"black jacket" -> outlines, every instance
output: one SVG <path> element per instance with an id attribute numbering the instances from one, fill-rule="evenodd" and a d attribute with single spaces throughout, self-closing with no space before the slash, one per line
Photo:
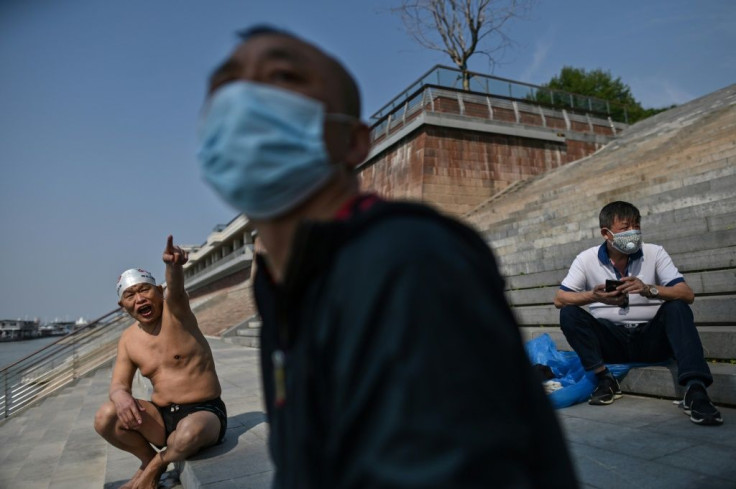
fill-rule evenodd
<path id="1" fill-rule="evenodd" d="M 419 204 L 380 202 L 344 221 L 303 223 L 296 235 L 292 255 L 282 286 L 271 282 L 261 262 L 254 292 L 262 319 L 261 357 L 266 408 L 270 425 L 270 449 L 276 468 L 275 487 L 292 488 L 576 488 L 577 484 L 562 435 L 553 412 L 527 360 L 519 332 L 504 296 L 504 286 L 489 248 L 474 231 Z"/>

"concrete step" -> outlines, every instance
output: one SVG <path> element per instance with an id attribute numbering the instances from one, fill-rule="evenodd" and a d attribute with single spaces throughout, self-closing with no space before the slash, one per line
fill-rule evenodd
<path id="1" fill-rule="evenodd" d="M 736 198 L 730 190 L 723 199 L 713 200 L 715 196 L 711 193 L 706 197 L 704 202 L 693 203 L 691 198 L 681 199 L 691 205 L 667 209 L 662 208 L 660 212 L 654 212 L 652 206 L 637 204 L 643 214 L 642 221 L 646 239 L 650 242 L 654 242 L 686 236 L 700 235 L 706 232 L 731 229 L 736 221 Z M 486 239 L 490 242 L 498 254 L 503 255 L 511 252 L 547 246 L 558 246 L 590 238 L 601 240 L 597 214 L 589 212 L 588 218 L 580 219 L 583 212 L 581 209 L 577 214 L 553 219 L 549 214 L 533 226 L 518 221 L 506 227 L 498 228 L 485 234 Z"/>
<path id="2" fill-rule="evenodd" d="M 707 270 L 717 268 L 733 268 L 736 264 L 734 257 L 736 253 L 736 228 L 709 232 L 699 235 L 653 241 L 646 239 L 650 242 L 663 246 L 681 272 Z M 590 247 L 599 246 L 603 238 L 597 237 L 557 246 L 545 246 L 517 251 L 508 249 L 506 254 L 500 253 L 491 244 L 503 275 L 508 276 L 522 275 L 569 268 L 578 253 Z"/>
<path id="3" fill-rule="evenodd" d="M 623 391 L 643 395 L 678 399 L 685 394 L 676 381 L 676 368 L 673 362 L 666 366 L 653 366 L 631 369 L 621 385 Z M 714 378 L 713 384 L 708 390 L 710 396 L 714 403 L 736 406 L 736 365 L 728 363 L 708 363 Z M 542 328 L 522 327 L 522 336 L 526 341 L 542 334 L 549 334 L 555 343 L 558 350 L 565 351 L 572 351 L 563 334 L 559 328 Z M 721 332 L 710 329 L 704 330 L 699 329 L 705 350 L 709 350 L 707 345 L 714 345 L 720 339 L 726 339 L 732 346 L 736 341 L 736 327 L 730 327 Z"/>
<path id="4" fill-rule="evenodd" d="M 555 214 L 550 213 L 540 218 L 538 222 L 518 222 L 505 228 L 498 228 L 483 235 L 500 256 L 523 250 L 576 243 L 589 238 L 601 241 L 600 230 L 596 212 L 591 212 L 588 204 L 585 211 L 581 210 L 576 214 L 557 219 Z M 643 227 L 648 242 L 660 242 L 664 240 L 699 235 L 707 232 L 733 229 L 734 215 L 736 211 L 736 201 L 731 190 L 717 195 L 713 193 L 695 199 L 684 196 L 682 201 L 692 205 L 662 210 L 654 224 L 648 223 L 653 209 L 639 206 L 643 214 Z M 700 206 L 712 209 L 720 206 L 720 212 L 707 217 L 691 214 L 689 219 L 682 218 L 683 210 Z M 588 218 L 580 219 L 584 213 Z"/>
<path id="5" fill-rule="evenodd" d="M 693 250 L 688 252 L 676 253 L 671 253 L 670 255 L 674 263 L 676 263 L 679 271 L 684 274 L 690 272 L 723 269 L 731 269 L 736 267 L 736 246 L 731 246 L 718 249 L 713 249 Z"/>
<path id="6" fill-rule="evenodd" d="M 705 357 L 710 360 L 728 360 L 735 359 L 736 351 L 736 326 L 698 326 L 698 330 L 704 350 Z M 571 349 L 559 326 L 539 327 L 521 325 L 521 329 L 525 338 L 529 339 L 545 333 L 548 333 L 556 343 L 558 350 L 570 351 Z"/>
<path id="7" fill-rule="evenodd" d="M 651 188 L 641 190 L 647 193 L 647 198 L 637 199 L 627 199 L 620 194 L 617 198 L 634 201 L 643 214 L 643 225 L 650 242 L 664 238 L 674 238 L 673 231 L 682 235 L 697 235 L 709 230 L 727 229 L 736 211 L 733 188 L 736 188 L 736 175 L 732 175 L 723 181 L 719 180 L 695 184 L 665 193 L 657 193 Z M 591 212 L 591 203 L 602 202 L 608 199 L 582 199 L 576 202 L 548 202 L 544 213 L 536 216 L 526 215 L 505 223 L 500 223 L 483 234 L 500 256 L 509 252 L 543 246 L 557 246 L 567 243 L 573 243 L 582 239 L 600 236 L 596 210 Z M 682 219 L 681 214 L 675 219 L 677 211 L 682 208 L 702 206 L 713 210 L 720 206 L 722 212 L 704 219 L 703 216 L 694 216 L 687 220 Z M 651 225 L 648 221 L 650 215 L 658 216 L 656 222 Z"/>
<path id="8" fill-rule="evenodd" d="M 677 157 L 681 163 L 679 167 L 666 164 L 671 160 L 667 156 L 649 159 L 649 167 L 644 167 L 634 161 L 642 156 L 634 153 L 633 158 L 628 158 L 621 154 L 604 156 L 600 154 L 566 165 L 553 171 L 527 180 L 527 188 L 498 200 L 483 213 L 477 212 L 467 216 L 472 221 L 483 227 L 482 222 L 497 224 L 515 214 L 526 215 L 543 211 L 545 202 L 556 201 L 574 196 L 592 197 L 601 193 L 600 181 L 616 181 L 615 189 L 640 186 L 644 183 L 657 184 L 682 180 L 703 179 L 700 175 L 714 170 L 719 171 L 733 167 L 734 149 L 718 158 L 708 153 L 708 149 L 698 146 L 697 150 L 701 153 L 696 161 Z"/>
<path id="9" fill-rule="evenodd" d="M 736 294 L 736 268 L 734 269 L 699 272 L 684 274 L 685 279 L 696 295 L 705 293 L 712 294 Z M 516 306 L 547 304 L 551 303 L 567 270 L 560 270 L 541 274 L 535 274 L 539 280 L 544 280 L 543 284 L 547 283 L 548 278 L 559 278 L 553 285 L 539 285 L 526 288 L 506 291 L 507 299 L 511 305 Z"/>
<path id="10" fill-rule="evenodd" d="M 258 337 L 260 334 L 260 329 L 253 328 L 249 327 L 245 328 L 241 328 L 237 330 L 237 336 L 244 337 Z"/>
<path id="11" fill-rule="evenodd" d="M 240 346 L 254 348 L 260 348 L 260 336 L 256 335 L 250 336 L 242 336 L 238 335 L 234 336 L 223 337 L 222 341 L 235 345 Z"/>
<path id="12" fill-rule="evenodd" d="M 709 280 L 713 280 L 719 270 L 727 274 L 736 266 L 736 247 L 728 247 L 716 250 L 707 250 L 673 254 L 671 256 L 679 271 L 683 274 L 694 289 L 698 286 L 695 279 L 691 278 L 696 274 L 715 270 Z M 565 277 L 574 256 L 570 252 L 570 257 L 563 267 L 553 269 L 551 264 L 545 267 L 541 266 L 538 268 L 547 268 L 542 270 L 525 273 L 515 273 L 501 262 L 501 268 L 505 275 L 507 289 L 511 290 L 550 286 L 558 286 Z M 715 285 L 709 281 L 708 286 Z M 719 285 L 719 292 L 723 286 Z"/>
<path id="13" fill-rule="evenodd" d="M 483 215 L 476 213 L 466 217 L 480 230 L 497 229 L 510 225 L 518 224 L 521 219 L 538 219 L 552 211 L 563 214 L 578 213 L 577 205 L 588 205 L 592 202 L 602 202 L 619 199 L 634 201 L 643 208 L 650 203 L 658 204 L 653 196 L 660 194 L 674 195 L 678 189 L 695 185 L 732 178 L 736 167 L 736 150 L 731 150 L 732 154 L 699 166 L 688 162 L 675 172 L 672 168 L 660 168 L 661 174 L 631 174 L 630 165 L 617 159 L 615 168 L 610 176 L 601 173 L 599 161 L 586 162 L 588 171 L 584 173 L 579 171 L 574 175 L 569 175 L 571 168 L 563 167 L 549 174 L 533 179 L 528 186 L 514 196 L 496 203 L 496 209 L 488 209 Z M 616 181 L 614 188 L 602 188 L 599 181 Z M 558 173 L 564 173 L 565 180 L 559 181 Z M 661 167 L 661 161 L 656 166 Z"/>
<path id="14" fill-rule="evenodd" d="M 698 297 L 691 306 L 697 325 L 733 325 L 736 320 L 736 295 L 732 295 Z M 546 326 L 559 324 L 559 310 L 551 303 L 550 303 L 542 305 L 515 307 L 513 310 L 519 324 L 524 325 L 533 325 Z M 733 355 L 727 358 L 735 358 Z"/>

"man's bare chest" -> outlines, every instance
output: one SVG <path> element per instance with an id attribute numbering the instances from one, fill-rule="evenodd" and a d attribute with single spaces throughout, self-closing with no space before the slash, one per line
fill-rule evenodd
<path id="1" fill-rule="evenodd" d="M 202 346 L 189 334 L 162 334 L 138 341 L 130 353 L 131 359 L 144 376 L 149 377 L 162 370 L 174 370 L 185 369 L 194 362 L 199 362 L 204 354 Z"/>

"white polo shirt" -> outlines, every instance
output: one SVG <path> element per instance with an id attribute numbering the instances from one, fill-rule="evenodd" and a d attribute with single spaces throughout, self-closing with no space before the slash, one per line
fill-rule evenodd
<path id="1" fill-rule="evenodd" d="M 567 275 L 560 285 L 561 290 L 576 292 L 592 290 L 596 285 L 605 284 L 605 280 L 620 280 L 622 276 L 611 263 L 605 241 L 601 246 L 593 247 L 581 252 L 574 260 Z M 635 276 L 647 284 L 670 286 L 685 280 L 673 263 L 667 252 L 659 245 L 644 243 L 641 250 L 629 256 L 629 260 L 624 276 Z M 589 311 L 596 318 L 607 319 L 616 323 L 649 321 L 654 317 L 662 302 L 658 299 L 650 300 L 638 294 L 629 294 L 629 307 L 623 308 L 596 302 L 589 305 Z"/>

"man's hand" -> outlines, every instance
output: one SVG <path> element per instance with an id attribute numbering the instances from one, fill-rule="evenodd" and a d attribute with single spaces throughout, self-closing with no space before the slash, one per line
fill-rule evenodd
<path id="1" fill-rule="evenodd" d="M 628 295 L 620 290 L 624 286 L 621 286 L 614 291 L 610 292 L 605 292 L 605 284 L 596 285 L 592 291 L 594 302 L 600 302 L 609 305 L 624 307 L 628 304 Z"/>
<path id="2" fill-rule="evenodd" d="M 188 253 L 180 248 L 179 246 L 174 246 L 173 241 L 173 236 L 169 235 L 167 240 L 167 244 L 165 249 L 163 253 L 163 261 L 168 265 L 181 265 L 185 264 L 188 260 Z"/>
<path id="3" fill-rule="evenodd" d="M 620 280 L 625 283 L 620 286 L 616 290 L 629 294 L 639 294 L 647 298 L 648 294 L 649 286 L 637 277 L 630 276 L 628 277 L 624 277 Z"/>
<path id="4" fill-rule="evenodd" d="M 118 418 L 125 429 L 133 429 L 142 424 L 142 417 L 140 413 L 141 411 L 145 411 L 145 409 L 131 394 L 124 390 L 120 389 L 111 393 L 110 398 L 116 408 Z"/>

